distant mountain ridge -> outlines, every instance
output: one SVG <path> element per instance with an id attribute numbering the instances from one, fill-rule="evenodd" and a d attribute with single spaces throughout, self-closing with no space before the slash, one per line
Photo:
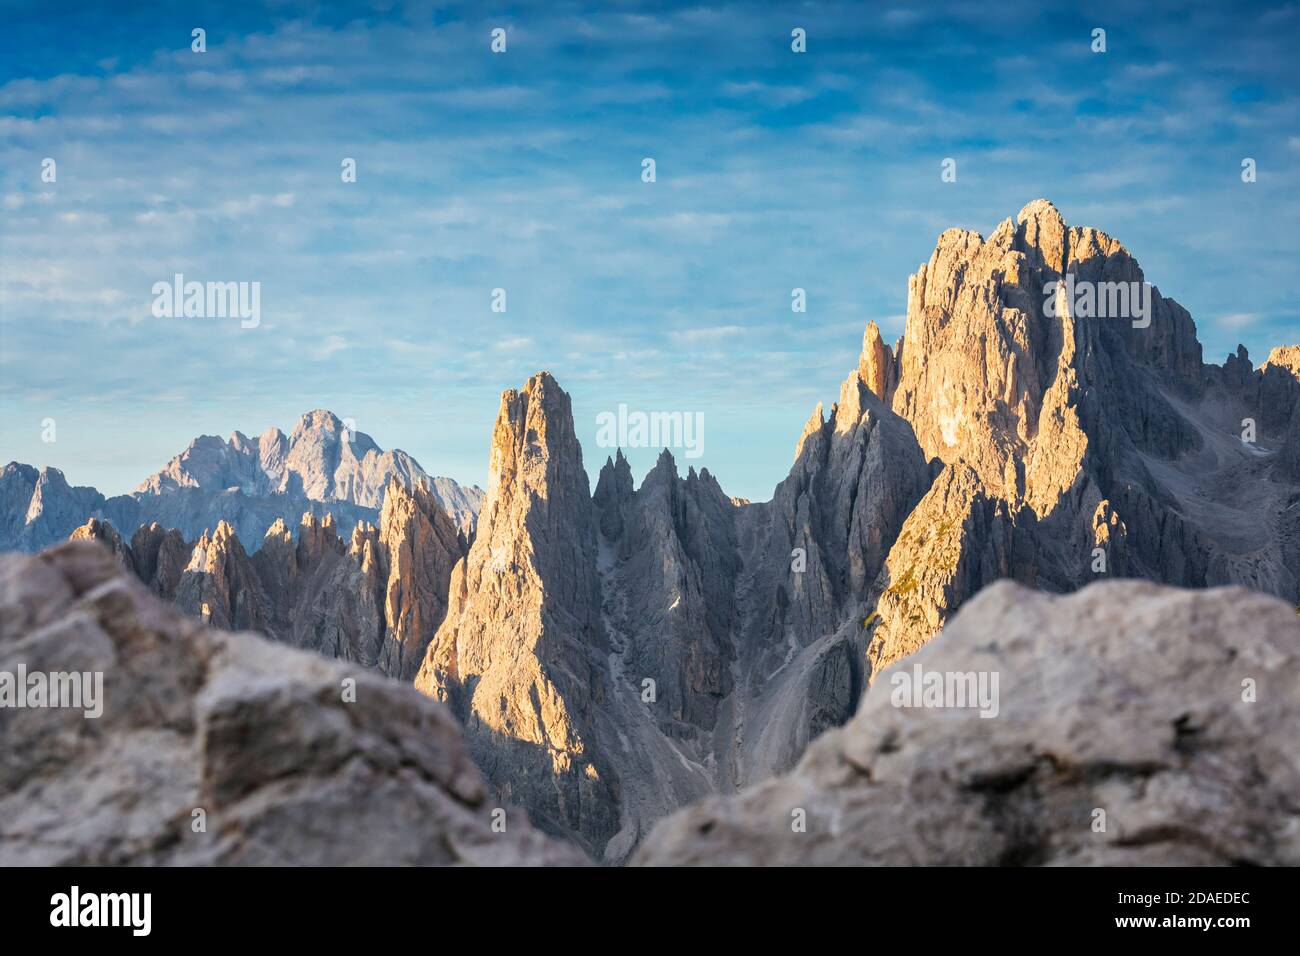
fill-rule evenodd
<path id="1" fill-rule="evenodd" d="M 398 449 L 384 451 L 363 431 L 350 432 L 334 413 L 317 409 L 302 415 L 290 436 L 273 427 L 254 440 L 236 431 L 227 442 L 215 436 L 199 436 L 159 471 L 145 479 L 132 494 L 107 497 L 91 486 L 71 486 L 61 471 L 11 462 L 0 473 L 0 550 L 36 551 L 62 540 L 92 517 L 106 520 L 125 531 L 153 523 L 178 531 L 187 539 L 196 539 L 225 520 L 245 541 L 260 542 L 277 519 L 295 527 L 305 512 L 322 519 L 329 514 L 345 537 L 360 522 L 377 523 L 388 483 L 394 478 L 409 489 L 422 481 L 458 529 L 471 533 L 483 494 L 476 486 L 463 486 L 449 478 L 429 475 L 412 456 Z"/>

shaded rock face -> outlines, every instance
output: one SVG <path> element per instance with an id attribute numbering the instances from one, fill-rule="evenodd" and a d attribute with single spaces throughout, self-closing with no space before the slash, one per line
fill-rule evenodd
<path id="1" fill-rule="evenodd" d="M 713 729 L 719 704 L 732 688 L 731 662 L 736 658 L 731 636 L 737 612 L 734 590 L 739 566 L 733 505 L 706 468 L 698 475 L 692 467 L 684 480 L 678 476 L 673 457 L 665 450 L 638 490 L 601 510 L 601 529 L 614 520 L 618 533 L 602 533 L 603 570 L 608 578 L 607 596 L 613 598 L 606 612 L 620 639 L 622 666 L 642 679 L 655 680 L 656 715 L 665 733 L 680 739 Z M 627 467 L 620 450 L 618 463 L 605 465 L 599 482 L 618 481 L 618 472 Z"/>
<path id="2" fill-rule="evenodd" d="M 1185 591 L 1135 581 L 1097 584 L 1068 596 L 1051 596 L 1006 581 L 981 591 L 918 655 L 879 676 L 852 722 L 817 739 L 792 772 L 730 797 L 714 797 L 657 825 L 635 856 L 642 865 L 1297 865 L 1300 861 L 1300 814 L 1293 799 L 1300 785 L 1295 729 L 1300 717 L 1300 625 L 1291 606 L 1241 588 Z M 998 674 L 996 717 L 982 718 L 978 708 L 897 707 L 916 668 L 939 674 Z"/>
<path id="3" fill-rule="evenodd" d="M 172 529 L 165 529 L 155 522 L 148 525 L 141 525 L 132 537 L 130 548 L 133 570 L 156 596 L 169 600 L 175 595 L 192 553 L 192 548 L 187 545 L 179 531 Z"/>
<path id="4" fill-rule="evenodd" d="M 463 534 L 471 535 L 483 493 L 479 488 L 458 485 L 453 479 L 428 475 L 412 457 L 400 450 L 383 451 L 364 432 L 350 432 L 337 415 L 318 409 L 303 416 L 289 437 L 275 427 L 253 440 L 236 431 L 227 442 L 215 436 L 201 436 L 130 494 L 106 498 L 92 487 L 70 487 L 58 469 L 37 470 L 14 462 L 0 474 L 0 550 L 35 551 L 64 539 L 90 517 L 101 518 L 122 529 L 157 523 L 193 539 L 225 520 L 242 540 L 257 543 L 278 519 L 290 524 L 308 510 L 319 519 L 330 513 L 344 536 L 359 522 L 377 523 L 387 487 L 393 479 L 409 489 L 422 483 Z"/>
<path id="5" fill-rule="evenodd" d="M 1257 416 L 1257 427 L 1270 437 L 1285 433 L 1300 404 L 1300 346 L 1285 346 L 1274 348 L 1259 369 L 1253 369 L 1246 348 L 1239 345 L 1235 363 L 1233 355 L 1228 357 L 1221 378 L 1226 390 L 1237 393 L 1248 414 Z M 1232 374 L 1234 363 L 1237 374 Z"/>
<path id="6" fill-rule="evenodd" d="M 101 541 L 156 595 L 212 626 L 227 630 L 254 630 L 290 645 L 374 668 L 391 677 L 412 681 L 428 644 L 444 617 L 452 566 L 466 551 L 466 542 L 424 484 L 409 490 L 394 477 L 386 494 L 379 527 L 363 523 L 355 526 L 349 545 L 340 538 L 331 516 L 303 515 L 296 542 L 286 523 L 278 521 L 269 529 L 260 549 L 250 556 L 229 524 L 223 522 L 188 545 L 176 530 L 164 531 L 159 525 L 140 526 L 128 547 L 109 523 L 93 519 L 71 536 Z"/>
<path id="7" fill-rule="evenodd" d="M 844 722 L 853 712 L 870 670 L 865 666 L 863 621 L 884 563 L 908 517 L 929 486 L 933 475 L 907 422 L 892 413 L 867 386 L 882 380 L 877 362 L 879 338 L 869 328 L 859 366 L 841 386 L 839 400 L 824 421 L 820 404 L 805 428 L 790 475 L 776 489 L 771 502 L 746 506 L 738 512 L 738 534 L 743 570 L 737 578 L 738 633 L 744 688 L 735 700 L 739 758 L 725 782 L 729 787 L 761 779 L 789 767 L 812 738 L 828 727 Z"/>
<path id="8" fill-rule="evenodd" d="M 0 865 L 569 865 L 583 862 L 578 851 L 532 830 L 523 812 L 507 807 L 505 832 L 493 831 L 495 803 L 463 748 L 459 728 L 444 708 L 401 685 L 361 670 L 273 644 L 255 635 L 212 630 L 160 603 L 100 546 L 74 541 L 33 557 L 0 554 L 0 670 L 102 672 L 102 716 L 88 720 L 79 708 L 0 709 Z"/>
<path id="9" fill-rule="evenodd" d="M 353 531 L 351 548 L 340 539 L 332 521 L 305 514 L 299 525 L 297 542 L 284 522 L 275 524 L 268 532 L 261 549 L 253 556 L 254 567 L 270 605 L 266 632 L 294 646 L 380 669 L 392 676 L 403 676 L 380 665 L 386 639 L 382 595 L 386 579 L 380 545 L 374 526 L 359 523 Z M 393 666 L 395 662 L 388 657 L 382 664 Z"/>
<path id="10" fill-rule="evenodd" d="M 466 552 L 466 542 L 427 485 L 421 484 L 408 493 L 395 483 L 385 499 L 376 543 L 354 537 L 352 550 L 364 574 L 368 565 L 373 565 L 377 576 L 383 574 L 383 619 L 388 626 L 379 661 L 380 670 L 406 680 L 412 680 L 423 661 L 425 649 L 445 617 L 451 577 L 454 567 Z"/>
<path id="11" fill-rule="evenodd" d="M 222 521 L 212 535 L 206 533 L 195 543 L 190 560 L 180 580 L 174 601 L 179 608 L 217 627 L 227 630 L 257 630 L 265 633 L 268 628 L 267 599 L 249 558 L 229 525 Z"/>

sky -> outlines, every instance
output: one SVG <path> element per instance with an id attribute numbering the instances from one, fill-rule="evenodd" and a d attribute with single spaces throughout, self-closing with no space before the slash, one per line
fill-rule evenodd
<path id="1" fill-rule="evenodd" d="M 801 428 L 818 400 L 831 405 L 873 319 L 891 342 L 903 332 L 908 279 L 949 226 L 988 233 L 1034 198 L 1050 198 L 1070 224 L 1094 226 L 1122 240 L 1157 287 L 1192 312 L 1209 362 L 1245 343 L 1257 365 L 1274 345 L 1300 342 L 1300 56 L 1300 3 L 1049 3 L 1027 0 L 923 3 L 330 3 L 61 3 L 0 3 L 0 459 L 61 468 L 71 482 L 125 493 L 200 435 L 290 429 L 304 411 L 327 407 L 387 448 L 406 449 L 430 472 L 485 486 L 491 429 L 502 391 L 547 368 L 570 394 L 591 482 L 611 449 L 597 446 L 597 416 L 619 408 L 701 414 L 704 453 L 677 465 L 707 466 L 730 495 L 766 500 L 788 470 Z M 244 329 L 236 318 L 156 318 L 152 287 L 179 272 L 188 280 L 260 282 L 260 324 Z M 658 450 L 629 452 L 638 482 Z M 806 289 L 807 312 L 791 312 L 793 288 Z M 941 182 L 943 159 L 956 159 L 957 181 Z M 1256 182 L 1241 181 L 1244 157 L 1256 160 Z M 806 30 L 806 53 L 791 50 L 793 29 Z M 1092 52 L 1094 28 L 1106 30 L 1106 52 Z M 343 182 L 343 159 L 356 160 L 356 182 Z M 206 52 L 192 50 L 193 29 L 205 29 Z M 655 159 L 655 182 L 642 181 L 643 159 Z M 493 289 L 505 289 L 505 312 L 492 311 Z M 490 49 L 496 28 L 505 30 L 505 53 Z M 44 159 L 55 160 L 55 182 L 42 181 Z"/>

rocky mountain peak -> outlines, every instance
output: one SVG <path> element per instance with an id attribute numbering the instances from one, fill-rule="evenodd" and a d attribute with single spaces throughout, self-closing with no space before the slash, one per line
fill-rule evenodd
<path id="1" fill-rule="evenodd" d="M 864 333 L 862 352 L 859 362 L 858 375 L 863 384 L 882 401 L 887 404 L 891 403 L 898 379 L 899 372 L 896 357 L 893 350 L 884 342 L 876 322 L 870 321 Z"/>
<path id="2" fill-rule="evenodd" d="M 38 470 L 14 462 L 0 477 L 0 505 L 6 510 L 0 517 L 0 548 L 11 547 L 34 549 L 52 535 L 65 536 L 100 510 L 105 500 L 94 488 L 70 485 L 60 469 L 49 467 Z"/>
<path id="3" fill-rule="evenodd" d="M 606 464 L 602 467 L 598 480 L 597 491 L 595 497 L 599 498 L 603 495 L 599 488 L 608 482 L 620 490 L 626 488 L 627 493 L 632 490 L 633 480 L 630 465 L 622 452 L 621 448 L 617 448 L 614 457 L 607 456 Z M 619 497 L 624 497 L 620 493 Z"/>
<path id="4" fill-rule="evenodd" d="M 323 431 L 336 434 L 343 430 L 343 424 L 340 418 L 331 411 L 324 409 L 315 409 L 304 413 L 299 419 L 294 429 L 294 435 L 299 435 L 308 431 Z"/>
<path id="5" fill-rule="evenodd" d="M 513 498 L 521 494 L 537 493 L 542 499 L 547 499 L 552 488 L 563 489 L 571 486 L 571 481 L 579 471 L 587 482 L 582 467 L 581 451 L 574 431 L 570 397 L 561 389 L 550 372 L 542 371 L 529 378 L 522 389 L 505 391 L 494 428 L 489 463 L 488 499 L 505 494 Z"/>
<path id="6" fill-rule="evenodd" d="M 601 470 L 593 497 L 593 503 L 600 513 L 600 530 L 607 539 L 616 540 L 622 532 L 622 508 L 634 495 L 634 481 L 630 466 L 621 449 L 616 449 L 615 458 L 608 458 Z"/>
<path id="7" fill-rule="evenodd" d="M 34 484 L 39 475 L 39 471 L 32 466 L 14 461 L 10 461 L 0 473 L 0 477 L 19 476 L 30 483 Z"/>
<path id="8" fill-rule="evenodd" d="M 365 571 L 372 568 L 377 575 L 382 568 L 387 578 L 384 590 L 383 618 L 387 626 L 379 662 L 382 669 L 408 682 L 415 677 L 430 641 L 446 616 L 451 575 L 465 552 L 465 542 L 424 482 L 408 488 L 394 478 L 388 487 L 377 533 L 374 529 L 355 529 L 349 552 Z"/>
<path id="9" fill-rule="evenodd" d="M 354 519 L 373 520 L 378 514 L 357 513 L 357 508 L 378 512 L 390 479 L 395 478 L 409 486 L 427 479 L 431 491 L 464 532 L 472 530 L 482 493 L 476 488 L 463 488 L 448 478 L 430 477 L 412 457 L 400 450 L 383 451 L 365 432 L 348 429 L 346 423 L 330 410 L 316 409 L 302 415 L 288 438 L 279 428 L 270 427 L 254 441 L 237 430 L 227 442 L 210 435 L 200 436 L 158 473 L 145 480 L 136 490 L 137 505 L 149 506 L 144 496 L 164 496 L 190 488 L 204 495 L 187 499 L 202 508 L 212 496 L 235 492 L 246 498 L 296 499 L 282 510 L 290 514 L 302 513 L 298 503 L 315 502 L 355 506 L 338 508 L 349 529 Z M 274 517 L 260 523 L 251 515 L 239 525 L 246 534 L 261 538 Z"/>
<path id="10" fill-rule="evenodd" d="M 1171 427 L 1160 432 L 1161 452 L 1196 447 L 1196 432 L 1180 426 L 1170 404 L 1151 383 L 1151 373 L 1181 389 L 1200 379 L 1200 349 L 1189 314 L 1145 284 L 1139 266 L 1117 241 L 1093 229 L 1067 226 L 1053 205 L 1041 199 L 1022 208 L 1014 232 L 1004 223 L 986 243 L 973 234 L 943 233 L 930 260 L 911 279 L 903 359 L 892 408 L 911 423 L 925 453 L 949 463 L 967 460 L 988 488 L 1007 499 L 1028 498 L 1048 509 L 1084 466 L 1085 447 L 1152 441 L 1152 430 L 1134 428 L 1134 420 L 1165 419 Z M 1094 309 L 1067 300 L 1067 279 L 1094 296 Z M 1145 406 L 1137 416 L 1113 413 L 1127 404 Z M 1102 283 L 1123 286 L 1123 296 L 1103 289 Z M 1125 314 L 1094 314 L 1108 307 Z"/>
<path id="11" fill-rule="evenodd" d="M 1049 269 L 1061 275 L 1066 271 L 1069 255 L 1069 233 L 1064 219 L 1057 208 L 1049 200 L 1039 199 L 1030 202 L 1020 210 L 1015 219 L 1017 225 L 1015 245 L 1026 253 L 1032 266 Z M 1000 238 L 1006 233 L 1000 230 L 994 234 Z"/>
<path id="12" fill-rule="evenodd" d="M 1064 220 L 1056 206 L 1049 199 L 1041 198 L 1032 200 L 1024 205 L 1015 218 L 1016 223 L 1022 225 L 1028 222 L 1034 222 L 1047 225 L 1055 228 L 1064 229 Z"/>
<path id="13" fill-rule="evenodd" d="M 571 400 L 547 371 L 530 377 L 523 388 L 504 391 L 494 427 L 489 458 L 489 484 L 473 546 L 452 572 L 446 617 L 430 644 L 415 681 L 418 690 L 448 703 L 466 725 L 468 744 L 504 796 L 525 803 L 546 828 L 573 832 L 594 851 L 616 830 L 609 768 L 587 742 L 595 730 L 597 703 L 609 694 L 604 674 L 607 641 L 601 619 L 593 506 L 572 419 Z"/>
<path id="14" fill-rule="evenodd" d="M 1300 345 L 1274 347 L 1270 352 L 1264 363 L 1261 365 L 1261 369 L 1268 367 L 1276 367 L 1283 368 L 1291 372 L 1300 381 Z M 1239 347 L 1243 352 L 1245 347 Z"/>
<path id="15" fill-rule="evenodd" d="M 447 477 L 430 477 L 412 457 L 400 450 L 383 451 L 365 433 L 347 430 L 345 422 L 332 412 L 320 408 L 302 415 L 291 438 L 272 426 L 254 440 L 236 429 L 226 441 L 214 435 L 197 436 L 161 470 L 144 480 L 133 493 L 106 499 L 93 488 L 71 487 L 57 469 L 44 474 L 29 466 L 14 463 L 0 474 L 0 547 L 33 551 L 64 539 L 91 516 L 104 517 L 124 529 L 155 521 L 194 539 L 224 518 L 247 541 L 260 544 L 275 520 L 295 521 L 305 511 L 323 512 L 326 504 L 345 535 L 358 520 L 375 522 L 391 478 L 410 486 L 426 480 L 430 491 L 466 538 L 472 534 L 483 493 L 478 487 L 462 486 Z"/>
<path id="16" fill-rule="evenodd" d="M 146 525 L 141 524 L 131 539 L 130 550 L 133 568 L 140 579 L 154 595 L 170 600 L 174 597 L 182 576 L 188 564 L 192 550 L 177 529 L 164 529 L 157 521 Z"/>
<path id="17" fill-rule="evenodd" d="M 232 527 L 223 519 L 213 533 L 205 532 L 194 545 L 189 561 L 177 585 L 175 603 L 188 613 L 222 629 L 266 631 L 268 603 L 251 561 Z"/>
<path id="18" fill-rule="evenodd" d="M 666 447 L 660 450 L 650 474 L 655 475 L 657 474 L 676 478 L 678 473 L 675 458 L 669 449 Z"/>
<path id="19" fill-rule="evenodd" d="M 98 541 L 108 548 L 118 563 L 129 570 L 135 570 L 130 550 L 112 525 L 97 518 L 91 518 L 87 523 L 72 533 L 70 540 L 79 540 Z"/>
<path id="20" fill-rule="evenodd" d="M 308 512 L 301 517 L 297 545 L 297 559 L 300 566 L 309 566 L 319 561 L 322 556 L 328 553 L 343 553 L 343 543 L 339 538 L 333 516 L 327 513 L 319 519 L 314 513 Z"/>

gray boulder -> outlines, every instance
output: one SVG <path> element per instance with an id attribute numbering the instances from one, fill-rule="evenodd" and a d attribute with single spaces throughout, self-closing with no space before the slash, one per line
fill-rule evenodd
<path id="1" fill-rule="evenodd" d="M 910 659 L 879 675 L 852 721 L 816 740 L 793 771 L 730 797 L 713 797 L 662 822 L 647 835 L 634 860 L 641 865 L 1300 865 L 1300 749 L 1295 746 L 1300 717 L 1300 626 L 1293 608 L 1269 596 L 1236 587 L 1191 591 L 1132 581 L 1096 584 L 1068 596 L 1052 596 L 1004 581 L 987 588 L 960 610 L 937 637 Z M 997 675 L 996 716 L 985 718 L 976 707 L 898 707 L 917 669 L 944 675 Z"/>
<path id="2" fill-rule="evenodd" d="M 98 543 L 68 542 L 35 557 L 0 554 L 0 673 L 74 671 L 103 673 L 102 715 L 92 720 L 74 708 L 0 708 L 0 865 L 558 865 L 584 862 L 577 850 L 534 831 L 523 811 L 496 805 L 462 746 L 460 727 L 443 707 L 393 680 L 246 634 L 213 630 L 160 603 Z"/>

